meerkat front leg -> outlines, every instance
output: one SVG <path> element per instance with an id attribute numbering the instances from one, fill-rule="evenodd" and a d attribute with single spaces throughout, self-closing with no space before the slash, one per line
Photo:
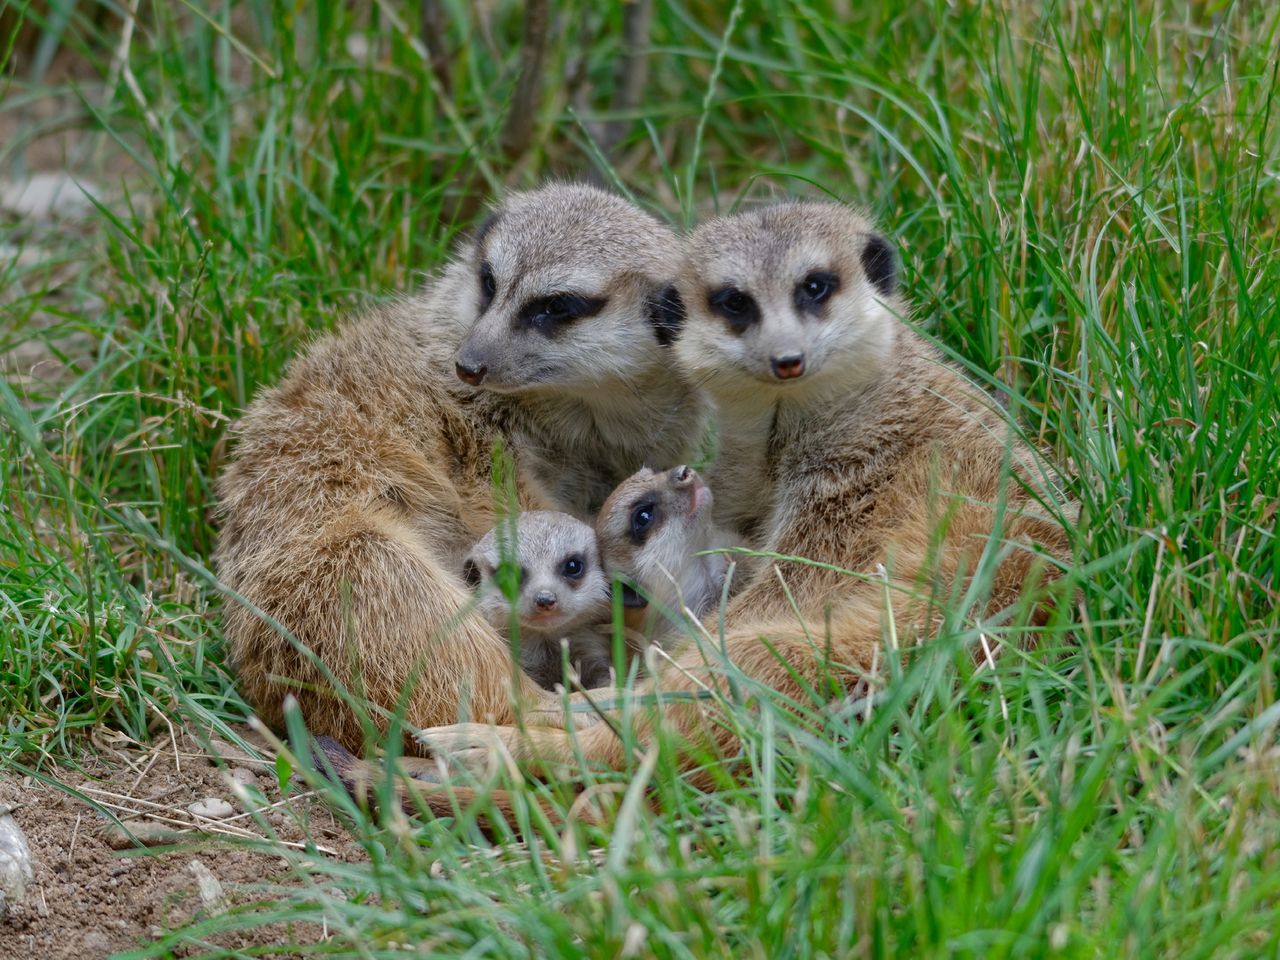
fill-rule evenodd
<path id="1" fill-rule="evenodd" d="M 622 745 L 609 726 L 602 724 L 576 731 L 536 727 L 522 728 L 473 723 L 462 723 L 420 730 L 417 735 L 418 743 L 433 757 L 479 778 L 491 777 L 501 765 L 513 770 L 516 763 L 532 764 L 543 776 L 558 778 L 565 777 L 578 762 L 579 756 L 611 766 L 620 766 L 622 759 Z"/>

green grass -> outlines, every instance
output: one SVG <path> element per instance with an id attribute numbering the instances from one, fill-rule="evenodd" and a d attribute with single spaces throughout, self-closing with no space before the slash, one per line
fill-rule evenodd
<path id="1" fill-rule="evenodd" d="M 206 726 L 244 715 L 219 658 L 218 592 L 203 570 L 215 538 L 210 512 L 226 424 L 304 342 L 355 305 L 405 287 L 441 260 L 493 191 L 564 173 L 601 176 L 681 224 L 750 196 L 829 194 L 867 207 L 899 241 L 918 323 L 972 369 L 1002 385 L 1024 426 L 1068 468 L 1082 507 L 1073 620 L 1026 653 L 1008 647 L 994 670 L 972 670 L 959 623 L 913 663 L 865 721 L 834 710 L 733 709 L 744 736 L 743 777 L 715 794 L 700 794 L 674 774 L 668 749 L 649 766 L 597 780 L 632 790 L 612 831 L 531 832 L 528 843 L 478 855 L 473 823 L 351 820 L 370 858 L 357 866 L 290 854 L 295 884 L 262 890 L 263 903 L 177 932 L 138 954 L 198 953 L 216 930 L 280 920 L 328 923 L 332 956 L 388 957 L 406 942 L 425 955 L 1250 957 L 1280 956 L 1280 676 L 1276 515 L 1280 497 L 1280 303 L 1278 89 L 1280 13 L 1272 4 L 1102 0 L 1067 3 L 760 3 L 657 2 L 646 92 L 607 168 L 592 141 L 608 113 L 620 50 L 621 8 L 560 4 L 533 145 L 514 161 L 500 147 L 504 111 L 518 73 L 519 8 L 500 2 L 485 30 L 469 4 L 448 3 L 449 95 L 419 53 L 416 4 L 256 3 L 145 5 L 121 72 L 119 23 L 80 3 L 57 41 L 96 70 L 53 90 L 98 146 L 132 156 L 127 198 L 108 201 L 85 232 L 51 238 L 12 222 L 7 243 L 54 251 L 35 264 L 0 256 L 0 349 L 78 334 L 89 343 L 52 385 L 14 374 L 0 396 L 0 756 L 35 767 L 73 760 L 96 725 L 145 740 L 176 712 Z M 1 80 L 4 112 L 41 93 L 19 73 Z M 0 165 L 12 166 L 25 143 L 0 144 Z M 359 32 L 373 52 L 355 57 L 345 40 Z M 544 788 L 509 784 L 526 801 Z"/>

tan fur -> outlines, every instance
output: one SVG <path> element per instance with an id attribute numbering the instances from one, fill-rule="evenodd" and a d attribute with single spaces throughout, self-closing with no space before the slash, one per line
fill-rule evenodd
<path id="1" fill-rule="evenodd" d="M 999 548 L 990 597 L 969 615 L 992 624 L 1070 559 L 1069 537 L 1054 513 L 1070 521 L 1074 513 L 989 396 L 968 382 L 902 321 L 905 308 L 888 281 L 876 289 L 867 272 L 883 275 L 885 247 L 865 220 L 837 205 L 794 203 L 708 223 L 695 232 L 680 288 L 691 315 L 676 349 L 688 373 L 711 390 L 721 418 L 722 455 L 712 475 L 722 522 L 735 525 L 762 549 L 828 564 L 858 576 L 786 561 L 760 570 L 728 606 L 725 642 L 728 657 L 747 677 L 801 703 L 830 675 L 852 689 L 879 658 L 890 628 L 904 646 L 925 639 L 974 573 L 999 521 Z M 499 748 L 556 765 L 577 756 L 565 731 L 463 724 L 424 732 L 424 743 L 473 767 Z M 660 719 L 693 743 L 733 750 L 732 738 L 700 703 L 667 705 Z M 723 682 L 703 664 L 717 655 L 693 648 L 651 683 L 662 691 L 689 691 Z M 759 307 L 760 323 L 736 334 L 710 305 L 713 295 L 731 286 L 747 292 Z M 623 762 L 620 742 L 606 725 L 575 733 L 584 757 L 615 766 Z M 800 310 L 797 288 L 818 270 L 840 281 L 822 309 Z M 771 370 L 770 357 L 806 355 L 805 375 L 782 381 Z M 651 735 L 653 718 L 640 711 L 636 731 L 641 743 Z M 1042 623 L 1046 610 L 1040 606 L 1032 619 Z M 795 617 L 788 589 L 804 619 Z"/>
<path id="2" fill-rule="evenodd" d="M 408 724 L 425 727 L 470 717 L 510 723 L 518 699 L 551 711 L 555 699 L 513 668 L 506 641 L 469 607 L 470 597 L 459 575 L 463 554 L 494 522 L 490 474 L 491 447 L 500 439 L 516 457 L 520 506 L 559 509 L 589 520 L 613 488 L 654 454 L 677 462 L 700 434 L 701 406 L 654 335 L 649 305 L 668 290 L 680 247 L 672 232 L 619 198 L 579 185 L 554 185 L 507 199 L 493 219 L 421 293 L 348 323 L 292 363 L 282 383 L 258 396 L 241 421 L 235 459 L 217 485 L 223 521 L 216 559 L 224 583 L 292 632 L 346 688 L 389 711 L 405 693 Z M 295 694 L 311 729 L 354 748 L 364 739 L 355 714 L 335 696 L 322 672 L 249 608 L 227 599 L 224 628 L 243 693 L 267 723 L 279 726 L 284 694 Z M 605 301 L 601 310 L 547 335 L 520 321 L 531 302 L 568 291 Z M 489 370 L 480 390 L 460 382 L 453 366 L 479 358 Z M 480 264 L 491 266 L 495 289 L 491 299 L 484 294 Z"/>

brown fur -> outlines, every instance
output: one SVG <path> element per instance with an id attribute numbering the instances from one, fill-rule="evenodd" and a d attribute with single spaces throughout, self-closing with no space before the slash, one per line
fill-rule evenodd
<path id="1" fill-rule="evenodd" d="M 715 399 L 721 420 L 722 456 L 711 477 L 723 522 L 735 526 L 765 550 L 825 563 L 860 576 L 784 561 L 758 571 L 728 607 L 725 642 L 728 659 L 749 678 L 801 703 L 833 675 L 851 689 L 879 659 L 889 628 L 903 646 L 926 638 L 941 616 L 937 602 L 951 601 L 974 573 L 997 525 L 997 502 L 1006 502 L 999 530 L 1001 548 L 988 600 L 968 614 L 990 624 L 1070 561 L 1069 536 L 1053 512 L 1072 518 L 1075 507 L 1062 499 L 989 396 L 968 382 L 904 323 L 888 249 L 854 213 L 834 205 L 794 204 L 710 222 L 695 232 L 681 290 L 691 314 L 677 350 L 690 376 L 705 383 Z M 572 762 L 571 736 L 560 730 L 463 724 L 424 732 L 424 741 L 435 751 L 476 767 L 498 748 L 548 764 Z M 659 719 L 692 743 L 733 750 L 732 737 L 699 702 L 667 705 Z M 717 657 L 691 648 L 651 683 L 662 691 L 691 691 L 720 682 L 704 663 Z M 736 334 L 712 306 L 712 295 L 732 286 L 750 294 L 760 311 L 760 323 Z M 575 733 L 584 757 L 616 767 L 624 761 L 620 742 L 606 725 Z M 838 277 L 838 287 L 820 304 L 801 310 L 799 287 L 817 271 Z M 808 362 L 803 377 L 774 379 L 769 358 L 803 352 Z M 639 710 L 635 730 L 642 743 L 652 735 L 654 718 Z M 804 619 L 796 619 L 788 589 Z"/>
<path id="2" fill-rule="evenodd" d="M 702 408 L 676 374 L 650 320 L 650 305 L 669 288 L 679 244 L 669 230 L 617 197 L 583 186 L 555 185 L 510 198 L 453 263 L 421 293 L 347 324 L 292 363 L 282 383 L 259 396 L 242 417 L 235 458 L 217 485 L 223 519 L 216 559 L 224 583 L 290 631 L 349 690 L 390 711 L 407 691 L 406 722 L 418 728 L 472 718 L 511 723 L 518 700 L 539 708 L 550 723 L 561 714 L 553 697 L 514 668 L 505 639 L 474 610 L 459 573 L 465 550 L 494 525 L 490 469 L 491 447 L 500 439 L 515 456 L 520 505 L 592 516 L 611 489 L 657 450 L 674 463 L 698 437 Z M 279 727 L 284 694 L 296 695 L 310 729 L 353 748 L 364 742 L 360 723 L 317 667 L 257 614 L 229 598 L 224 626 L 242 692 L 267 723 Z M 537 298 L 563 292 L 582 293 L 605 303 L 599 311 L 547 334 L 522 321 Z M 479 358 L 489 371 L 479 391 L 456 378 L 453 364 Z M 491 265 L 496 293 L 485 298 L 479 264 Z"/>

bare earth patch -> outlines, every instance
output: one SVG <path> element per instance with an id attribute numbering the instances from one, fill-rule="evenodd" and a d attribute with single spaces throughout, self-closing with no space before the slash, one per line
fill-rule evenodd
<path id="1" fill-rule="evenodd" d="M 153 846 L 137 847 L 118 825 L 66 791 L 11 773 L 0 774 L 0 804 L 16 808 L 12 815 L 28 838 L 34 860 L 34 882 L 0 922 L 0 957 L 18 960 L 90 960 L 137 948 L 193 920 L 267 898 L 260 885 L 298 883 L 286 858 L 246 848 L 247 839 L 266 840 L 269 833 L 295 851 L 312 842 L 326 855 L 345 861 L 364 859 L 364 853 L 330 811 L 310 795 L 296 791 L 282 798 L 274 768 L 251 763 L 237 750 L 215 746 L 226 759 L 220 762 L 187 736 L 172 744 L 140 749 L 112 750 L 84 760 L 84 771 L 56 770 L 62 782 L 112 811 L 135 834 Z M 211 938 L 219 947 L 244 948 L 266 944 L 317 942 L 327 935 L 322 926 L 277 925 Z M 265 826 L 246 813 L 242 799 L 244 790 L 259 791 L 267 808 Z M 231 815 L 204 819 L 189 809 L 197 810 Z"/>

